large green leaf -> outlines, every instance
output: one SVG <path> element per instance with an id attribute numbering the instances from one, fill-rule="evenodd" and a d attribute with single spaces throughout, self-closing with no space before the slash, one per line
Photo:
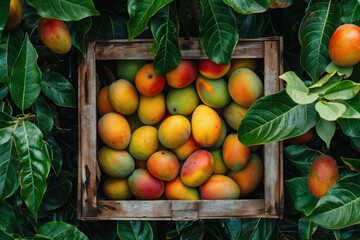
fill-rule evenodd
<path id="1" fill-rule="evenodd" d="M 36 8 L 39 15 L 46 18 L 53 18 L 60 19 L 64 21 L 77 21 L 90 16 L 95 16 L 100 14 L 95 8 L 93 1 L 89 0 L 27 0 L 27 3 Z"/>
<path id="2" fill-rule="evenodd" d="M 177 17 L 175 9 L 175 5 L 169 4 L 160 10 L 151 23 L 151 30 L 153 34 L 155 41 L 154 45 L 155 47 L 155 52 L 154 67 L 158 74 L 163 75 L 175 69 L 178 65 L 181 59 L 181 54 L 179 45 L 178 40 L 179 33 L 178 32 L 178 26 Z"/>
<path id="3" fill-rule="evenodd" d="M 301 220 L 300 220 L 298 224 L 299 233 L 300 237 L 301 240 L 311 240 L 313 239 L 312 236 L 316 229 L 317 229 L 317 225 L 313 224 L 311 221 Z"/>
<path id="4" fill-rule="evenodd" d="M 19 178 L 18 173 L 19 169 L 17 156 L 16 155 L 16 151 L 14 147 L 12 136 L 13 127 L 10 126 L 2 129 L 0 124 L 0 147 L 1 145 L 0 152 L 0 199 L 2 200 L 10 196 L 18 189 L 19 185 Z"/>
<path id="5" fill-rule="evenodd" d="M 339 229 L 347 227 L 358 224 L 360 224 L 360 175 L 346 177 L 340 180 L 330 188 L 326 194 L 319 200 L 313 212 L 308 216 L 305 219 L 309 220 L 322 227 L 328 229 Z"/>
<path id="6" fill-rule="evenodd" d="M 330 146 L 331 141 L 334 135 L 336 130 L 336 126 L 334 121 L 328 121 L 323 119 L 319 119 L 318 123 L 316 125 L 316 130 L 317 134 L 326 144 L 327 148 L 331 147 Z"/>
<path id="7" fill-rule="evenodd" d="M 339 123 L 343 132 L 346 136 L 353 137 L 360 137 L 360 119 L 346 119 L 340 118 L 339 120 L 338 118 L 338 123 Z"/>
<path id="8" fill-rule="evenodd" d="M 41 131 L 43 133 L 44 139 L 47 139 L 50 135 L 54 124 L 54 120 L 52 111 L 50 107 L 43 97 L 39 96 L 36 100 L 34 104 L 35 116 L 35 123 Z"/>
<path id="9" fill-rule="evenodd" d="M 297 168 L 303 175 L 307 175 L 310 169 L 312 163 L 315 157 L 322 154 L 321 152 L 313 149 L 308 148 L 306 145 L 293 145 L 286 147 L 284 150 L 284 154 L 287 160 L 288 160 L 297 167 Z"/>
<path id="10" fill-rule="evenodd" d="M 344 118 L 360 118 L 360 94 L 357 94 L 356 96 L 344 102 L 345 106 L 346 106 L 346 110 L 341 117 Z"/>
<path id="11" fill-rule="evenodd" d="M 268 0 L 244 0 L 240 1 L 236 0 L 224 0 L 225 3 L 231 7 L 237 12 L 241 14 L 250 14 L 264 12 L 268 9 L 270 5 L 270 1 Z"/>
<path id="12" fill-rule="evenodd" d="M 157 12 L 166 5 L 173 0 L 145 0 L 141 1 L 133 0 L 128 0 L 127 5 L 128 11 L 130 18 L 127 25 L 128 25 L 129 40 L 133 39 L 145 30 L 147 29 L 148 23 L 150 18 Z"/>
<path id="13" fill-rule="evenodd" d="M 295 208 L 300 212 L 306 215 L 309 215 L 314 209 L 318 200 L 315 196 L 311 194 L 308 188 L 307 181 L 307 177 L 298 177 L 285 181 L 287 187 L 290 194 L 292 200 L 293 200 Z"/>
<path id="14" fill-rule="evenodd" d="M 238 30 L 235 16 L 231 9 L 221 0 L 201 0 L 202 12 L 202 17 L 200 21 L 199 30 L 199 35 L 200 41 L 203 47 L 208 58 L 216 63 L 221 64 L 226 64 L 230 61 L 233 50 L 237 43 L 239 34 Z"/>
<path id="15" fill-rule="evenodd" d="M 9 13 L 9 8 L 10 0 L 4 0 L 0 1 L 0 13 L 1 11 L 0 20 L 0 31 L 4 29 L 6 25 L 8 19 Z"/>
<path id="16" fill-rule="evenodd" d="M 343 23 L 352 23 L 358 25 L 360 24 L 360 4 L 359 0 L 349 0 L 345 1 L 341 1 L 341 6 L 343 11 L 342 14 L 341 19 Z"/>
<path id="17" fill-rule="evenodd" d="M 43 93 L 54 102 L 58 106 L 75 108 L 77 106 L 76 97 L 76 93 L 72 85 L 71 84 L 65 77 L 58 73 L 54 72 L 44 72 L 41 84 L 41 88 Z"/>
<path id="18" fill-rule="evenodd" d="M 5 217 L 0 218 L 0 229 L 2 229 L 9 233 L 13 234 L 15 236 L 29 235 L 29 234 L 32 229 L 31 223 L 30 222 L 27 216 L 17 208 L 4 202 L 0 202 L 0 216 L 7 216 Z"/>
<path id="19" fill-rule="evenodd" d="M 332 86 L 331 88 L 327 89 L 323 96 L 325 98 L 328 100 L 348 100 L 352 98 L 359 92 L 360 88 L 360 84 L 358 84 L 350 80 L 344 80 Z"/>
<path id="20" fill-rule="evenodd" d="M 317 123 L 317 116 L 313 104 L 301 105 L 297 104 L 286 94 L 285 90 L 261 98 L 252 105 L 245 116 L 239 129 L 238 132 L 239 139 L 243 144 L 250 145 L 264 144 L 269 142 L 283 140 L 303 134 L 312 128 Z"/>
<path id="21" fill-rule="evenodd" d="M 3 32 L 0 38 L 0 83 L 8 83 L 10 80 L 11 71 L 18 55 L 19 51 L 21 48 L 22 42 L 24 38 L 24 34 L 22 30 L 19 27 L 18 29 L 11 31 L 7 31 Z"/>
<path id="22" fill-rule="evenodd" d="M 250 14 L 244 15 L 240 14 L 236 16 L 238 28 L 239 30 L 239 37 L 242 38 L 258 38 L 264 36 L 268 25 L 269 25 L 270 21 L 270 11 L 267 11 L 263 13 L 254 14 Z"/>
<path id="23" fill-rule="evenodd" d="M 272 234 L 273 229 L 274 227 L 275 221 L 274 219 L 264 218 L 246 218 L 248 219 L 243 219 L 241 222 L 241 231 L 239 236 L 237 239 L 261 240 L 265 239 L 269 239 Z"/>
<path id="24" fill-rule="evenodd" d="M 73 239 L 80 240 L 88 240 L 88 237 L 83 233 L 76 227 L 73 225 L 69 224 L 65 222 L 55 221 L 51 221 L 53 222 L 48 222 L 43 225 L 39 228 L 37 233 L 43 236 L 45 236 L 51 238 L 55 240 Z"/>
<path id="25" fill-rule="evenodd" d="M 333 102 L 319 101 L 315 104 L 315 108 L 316 110 L 319 114 L 322 119 L 329 121 L 334 121 L 341 117 L 345 112 L 346 111 L 346 107 L 343 103 Z"/>
<path id="26" fill-rule="evenodd" d="M 149 222 L 145 221 L 134 221 L 130 220 L 132 221 L 118 221 L 117 224 L 117 233 L 120 239 L 123 240 L 152 240 L 153 238 L 153 231 L 151 226 Z"/>
<path id="27" fill-rule="evenodd" d="M 12 69 L 11 74 L 10 81 L 9 85 L 10 93 L 14 102 L 20 110 L 24 110 L 28 108 L 32 105 L 39 95 L 41 90 L 41 72 L 37 63 L 38 56 L 36 51 L 31 42 L 27 34 L 26 34 L 20 50 L 17 56 Z"/>
<path id="28" fill-rule="evenodd" d="M 311 77 L 314 82 L 316 81 L 321 74 L 325 71 L 326 67 L 330 61 L 330 58 L 328 52 L 328 45 L 333 32 L 340 24 L 340 17 L 341 9 L 338 0 L 312 0 L 309 4 L 299 30 L 299 38 L 301 46 L 301 65 Z"/>
<path id="29" fill-rule="evenodd" d="M 16 128 L 14 132 L 14 140 L 20 162 L 20 174 L 21 196 L 30 211 L 37 220 L 37 212 L 40 205 L 47 186 L 46 183 L 46 179 L 49 173 L 51 164 L 51 160 L 44 141 L 43 140 L 41 131 L 32 123 L 28 121 L 22 121 Z"/>
<path id="30" fill-rule="evenodd" d="M 71 25 L 70 30 L 72 37 L 72 42 L 73 46 L 79 50 L 82 54 L 84 58 L 86 55 L 86 38 L 87 34 L 91 28 L 92 24 L 92 18 L 88 17 L 76 22 L 75 22 Z"/>

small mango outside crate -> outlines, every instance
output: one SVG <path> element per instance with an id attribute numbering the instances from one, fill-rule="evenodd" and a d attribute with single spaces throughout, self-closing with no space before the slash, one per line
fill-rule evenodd
<path id="1" fill-rule="evenodd" d="M 269 143 L 263 146 L 264 175 L 263 184 L 263 197 L 257 199 L 215 200 L 109 200 L 99 197 L 101 172 L 97 162 L 97 155 L 99 140 L 97 134 L 97 124 L 96 95 L 99 88 L 96 78 L 97 61 L 110 61 L 126 59 L 153 60 L 154 56 L 149 52 L 154 41 L 150 39 L 132 40 L 108 40 L 88 42 L 86 58 L 80 64 L 78 68 L 78 100 L 79 144 L 78 184 L 77 215 L 78 219 L 83 220 L 177 220 L 219 219 L 228 218 L 281 218 L 283 213 L 283 169 L 282 142 Z M 272 94 L 282 89 L 282 82 L 278 77 L 282 72 L 282 37 L 269 37 L 256 39 L 239 39 L 231 58 L 255 58 L 263 61 L 263 67 L 264 95 Z M 202 59 L 207 58 L 203 48 L 197 38 L 181 38 L 179 43 L 183 59 Z"/>

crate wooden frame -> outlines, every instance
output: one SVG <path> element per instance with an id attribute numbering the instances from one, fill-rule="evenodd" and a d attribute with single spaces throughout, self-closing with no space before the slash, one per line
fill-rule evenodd
<path id="1" fill-rule="evenodd" d="M 101 173 L 96 159 L 97 151 L 97 134 L 96 127 L 97 123 L 96 96 L 98 88 L 96 78 L 96 60 L 144 59 L 153 59 L 150 49 L 153 43 L 152 39 L 131 40 L 109 40 L 89 42 L 87 46 L 87 56 L 78 66 L 78 107 L 79 141 L 77 218 L 81 220 L 182 220 L 217 219 L 237 217 L 252 218 L 260 217 L 269 218 L 281 218 L 283 213 L 283 167 L 282 142 L 266 143 L 263 148 L 264 158 L 264 199 L 210 200 L 123 200 L 119 201 L 99 199 L 97 195 Z M 239 39 L 231 58 L 262 58 L 264 62 L 264 94 L 269 95 L 282 89 L 282 82 L 278 77 L 283 72 L 282 61 L 282 37 L 270 37 L 255 39 Z M 207 58 L 198 38 L 180 39 L 180 48 L 183 59 L 198 59 Z"/>

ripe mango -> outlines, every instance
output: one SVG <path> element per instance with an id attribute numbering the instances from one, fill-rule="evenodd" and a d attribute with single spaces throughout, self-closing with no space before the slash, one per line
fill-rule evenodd
<path id="1" fill-rule="evenodd" d="M 180 167 L 179 162 L 175 154 L 168 150 L 159 150 L 152 154 L 149 158 L 147 162 L 147 167 L 150 173 L 157 178 L 164 181 L 170 181 L 177 177 L 180 170 Z"/>
<path id="2" fill-rule="evenodd" d="M 236 182 L 230 178 L 224 175 L 216 174 L 214 174 L 203 184 L 199 187 L 199 190 L 201 199 L 205 200 L 230 199 L 238 199 L 240 195 L 240 188 Z"/>
<path id="3" fill-rule="evenodd" d="M 174 179 L 165 183 L 165 197 L 169 200 L 200 200 L 200 196 L 198 191 L 197 188 L 191 187 L 186 186 L 181 180 L 179 176 Z"/>
<path id="4" fill-rule="evenodd" d="M 175 88 L 170 88 L 167 94 L 166 99 L 166 105 L 168 112 L 175 115 L 176 114 L 186 116 L 191 114 L 199 103 L 199 97 L 195 87 L 196 86 L 192 85 L 192 84 L 186 87 L 177 89 Z"/>
<path id="5" fill-rule="evenodd" d="M 166 147 L 171 149 L 179 147 L 185 143 L 189 138 L 191 133 L 191 126 L 189 120 L 185 117 L 181 115 L 170 115 L 169 117 L 165 118 L 161 124 L 160 125 L 158 131 L 158 137 L 161 144 Z"/>
<path id="6" fill-rule="evenodd" d="M 139 168 L 137 170 L 136 168 L 128 178 L 128 183 L 130 190 L 134 196 L 138 199 L 147 199 L 152 200 L 159 199 L 162 195 L 164 192 L 164 182 L 151 175 L 149 171 L 147 169 Z"/>
<path id="7" fill-rule="evenodd" d="M 222 153 L 224 161 L 226 165 L 229 169 L 233 171 L 237 171 L 243 169 L 247 164 L 250 158 L 251 152 L 249 147 L 242 144 L 238 139 L 238 137 L 236 133 L 230 133 L 226 138 L 222 147 Z"/>
<path id="8" fill-rule="evenodd" d="M 222 108 L 226 106 L 230 101 L 231 99 L 228 90 L 228 86 L 227 82 L 223 79 L 222 78 L 216 79 L 208 79 L 201 75 L 199 75 L 196 80 L 196 89 L 199 96 L 202 102 L 209 106 L 213 108 Z"/>
<path id="9" fill-rule="evenodd" d="M 129 115 L 133 113 L 137 110 L 139 103 L 139 97 L 135 87 L 128 81 L 124 79 L 119 79 L 119 80 L 112 82 L 110 85 L 108 94 L 111 105 L 115 111 L 124 115 Z"/>
<path id="10" fill-rule="evenodd" d="M 139 105 L 137 111 L 138 116 L 141 122 L 146 125 L 155 125 L 161 121 L 164 117 L 166 113 L 166 108 L 165 97 L 161 92 L 160 94 L 153 96 L 148 96 L 140 95 Z"/>
<path id="11" fill-rule="evenodd" d="M 130 142 L 128 148 L 129 152 L 135 159 L 145 161 L 154 153 L 159 149 L 159 145 L 160 145 L 157 135 L 158 130 L 154 127 L 152 126 L 144 125 L 135 130 L 132 134 Z"/>

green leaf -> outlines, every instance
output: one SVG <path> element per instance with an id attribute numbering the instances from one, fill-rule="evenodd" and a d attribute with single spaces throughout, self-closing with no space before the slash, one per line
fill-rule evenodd
<path id="1" fill-rule="evenodd" d="M 0 87 L 0 100 L 4 99 L 8 93 L 8 87 L 5 85 L 1 86 Z"/>
<path id="2" fill-rule="evenodd" d="M 22 121 L 16 128 L 14 132 L 14 138 L 19 160 L 20 158 L 20 174 L 21 196 L 29 210 L 33 215 L 36 220 L 37 218 L 37 212 L 46 189 L 46 179 L 50 171 L 51 161 L 45 143 L 42 138 L 42 133 L 33 123 L 26 121 Z"/>
<path id="3" fill-rule="evenodd" d="M 57 106 L 76 108 L 77 106 L 76 97 L 76 93 L 73 87 L 69 81 L 64 77 L 61 74 L 53 72 L 44 72 L 43 75 L 42 83 L 41 88 L 44 94 L 54 102 Z"/>
<path id="4" fill-rule="evenodd" d="M 155 55 L 154 63 L 154 67 L 156 71 L 159 75 L 164 75 L 169 72 L 175 69 L 178 65 L 181 59 L 181 54 L 179 46 L 178 37 L 179 36 L 178 29 L 177 14 L 176 16 L 175 5 L 169 4 L 159 11 L 151 23 L 151 30 L 153 34 L 157 48 Z"/>
<path id="5" fill-rule="evenodd" d="M 360 118 L 360 94 L 357 94 L 356 96 L 348 100 L 343 102 L 345 104 L 346 108 L 346 110 L 341 117 L 344 118 Z"/>
<path id="6" fill-rule="evenodd" d="M 88 17 L 76 22 L 75 22 L 71 25 L 70 30 L 72 38 L 72 42 L 73 46 L 79 50 L 84 58 L 85 58 L 86 54 L 86 36 L 89 31 L 90 30 L 92 25 L 92 21 L 90 17 Z"/>
<path id="7" fill-rule="evenodd" d="M 93 24 L 92 24 L 101 39 L 128 39 L 127 24 L 128 19 L 125 16 L 119 15 L 114 14 L 110 12 L 106 11 L 102 12 L 101 16 L 94 18 Z"/>
<path id="8" fill-rule="evenodd" d="M 127 4 L 128 12 L 130 18 L 127 25 L 128 27 L 129 39 L 130 41 L 143 32 L 147 28 L 149 20 L 152 16 L 162 8 L 173 0 L 145 0 L 141 1 L 133 0 L 128 0 Z"/>
<path id="9" fill-rule="evenodd" d="M 315 82 L 321 74 L 325 71 L 326 67 L 330 61 L 330 58 L 328 52 L 328 45 L 333 32 L 340 24 L 340 15 L 341 11 L 339 3 L 337 0 L 311 0 L 306 10 L 306 13 L 302 21 L 299 31 L 299 38 L 301 46 L 301 53 L 300 60 L 302 66 L 312 79 Z"/>
<path id="10" fill-rule="evenodd" d="M 265 239 L 270 239 L 275 223 L 275 219 L 263 218 L 248 218 L 246 219 L 242 219 L 241 223 L 241 230 L 242 230 L 238 239 L 260 240 Z"/>
<path id="11" fill-rule="evenodd" d="M 335 133 L 336 129 L 335 122 L 331 121 L 328 121 L 323 119 L 319 119 L 318 123 L 316 125 L 316 130 L 317 134 L 326 144 L 327 148 L 331 147 L 330 146 L 331 141 Z"/>
<path id="12" fill-rule="evenodd" d="M 291 145 L 285 148 L 284 149 L 284 154 L 286 158 L 287 159 L 294 165 L 295 165 L 300 172 L 305 175 L 307 175 L 310 169 L 312 163 L 315 157 L 322 154 L 321 152 L 313 149 L 308 148 L 306 145 Z"/>
<path id="13" fill-rule="evenodd" d="M 318 94 L 310 94 L 308 88 L 301 79 L 297 76 L 295 72 L 289 71 L 278 77 L 283 80 L 287 83 L 285 88 L 287 93 L 292 99 L 295 102 L 299 104 L 308 104 L 312 103 L 318 99 Z"/>
<path id="14" fill-rule="evenodd" d="M 22 30 L 19 28 L 16 29 L 11 31 L 7 31 L 3 32 L 0 38 L 0 83 L 8 84 L 10 80 L 11 72 L 20 49 L 24 38 L 24 34 Z"/>
<path id="15" fill-rule="evenodd" d="M 346 110 L 346 108 L 344 104 L 333 102 L 320 102 L 320 101 L 315 104 L 315 108 L 316 110 L 319 114 L 322 119 L 329 121 L 334 121 L 341 117 L 345 112 Z"/>
<path id="16" fill-rule="evenodd" d="M 37 11 L 40 16 L 46 18 L 54 18 L 59 19 L 65 21 L 77 21 L 90 16 L 95 16 L 100 14 L 95 8 L 93 1 L 89 0 L 27 0 L 27 3 L 34 7 Z"/>
<path id="17" fill-rule="evenodd" d="M 241 219 L 239 218 L 229 218 L 231 219 L 226 219 L 222 220 L 223 223 L 227 229 L 227 231 L 229 235 L 230 239 L 239 239 L 239 236 L 241 232 L 241 228 L 238 226 L 241 226 Z"/>
<path id="18" fill-rule="evenodd" d="M 0 123 L 0 147 L 1 145 L 0 152 L 0 199 L 3 200 L 11 195 L 18 189 L 19 185 L 19 177 L 18 173 L 19 171 L 18 160 L 16 155 L 16 151 L 14 147 L 12 136 L 13 127 L 2 128 Z"/>
<path id="19" fill-rule="evenodd" d="M 350 80 L 345 80 L 340 82 L 328 89 L 326 91 L 322 97 L 326 98 L 328 100 L 348 100 L 352 98 L 358 93 L 360 89 L 360 85 Z"/>
<path id="20" fill-rule="evenodd" d="M 347 67 L 341 67 L 337 65 L 332 61 L 327 65 L 326 70 L 326 72 L 329 73 L 333 73 L 337 72 L 338 75 L 344 77 L 342 78 L 347 78 L 352 74 L 353 70 L 353 66 Z"/>
<path id="21" fill-rule="evenodd" d="M 185 222 L 181 222 L 179 225 L 177 222 L 176 226 L 179 233 L 180 232 L 181 239 L 194 240 L 203 239 L 204 237 L 204 229 L 205 227 L 203 222 L 199 221 L 194 221 L 196 222 L 191 222 L 187 223 Z"/>
<path id="22" fill-rule="evenodd" d="M 149 222 L 147 221 L 134 221 L 130 220 L 132 221 L 118 221 L 117 224 L 117 231 L 118 237 L 122 240 L 152 240 L 153 238 L 153 231 L 151 226 Z"/>
<path id="23" fill-rule="evenodd" d="M 317 227 L 318 226 L 314 225 L 311 221 L 302 220 L 299 220 L 299 224 L 298 224 L 300 239 L 303 240 L 309 240 L 313 239 L 312 236 L 315 231 L 316 231 Z"/>
<path id="24" fill-rule="evenodd" d="M 244 15 L 240 14 L 236 16 L 238 28 L 239 30 L 239 37 L 242 38 L 258 38 L 264 36 L 267 28 L 270 22 L 270 13 L 271 12 L 267 11 L 266 12 L 255 14 L 250 14 Z"/>
<path id="25" fill-rule="evenodd" d="M 326 83 L 336 74 L 336 70 L 335 70 L 331 72 L 322 77 L 321 79 L 309 87 L 310 89 L 313 88 L 320 87 L 324 85 Z"/>
<path id="26" fill-rule="evenodd" d="M 277 227 L 277 231 L 273 231 L 273 237 L 269 239 L 276 239 L 289 240 L 294 239 L 292 240 L 299 239 L 298 226 L 298 221 L 294 219 L 289 218 L 285 216 L 280 220 L 276 220 L 275 230 Z"/>
<path id="27" fill-rule="evenodd" d="M 342 161 L 352 170 L 355 171 L 360 172 L 360 159 L 350 158 L 345 157 L 341 157 Z"/>
<path id="28" fill-rule="evenodd" d="M 0 202 L 0 216 L 7 216 L 5 217 L 0 218 L 0 229 L 4 230 L 8 233 L 14 234 L 16 236 L 26 235 L 33 234 L 30 232 L 33 227 L 28 217 L 22 212 L 15 207 L 4 202 Z"/>
<path id="29" fill-rule="evenodd" d="M 284 90 L 274 94 L 262 97 L 252 105 L 243 119 L 240 127 L 238 131 L 239 140 L 246 145 L 252 145 L 263 144 L 274 141 L 278 141 L 301 135 L 314 127 L 317 121 L 317 116 L 313 104 L 301 105 L 296 104 L 286 93 Z"/>
<path id="30" fill-rule="evenodd" d="M 351 137 L 351 139 L 354 145 L 358 148 L 360 148 L 360 137 Z"/>
<path id="31" fill-rule="evenodd" d="M 72 183 L 73 177 L 71 173 L 69 172 L 63 171 L 57 176 L 54 174 L 50 175 L 48 179 L 47 178 L 47 183 L 48 187 L 41 204 L 40 209 L 44 211 L 52 211 L 60 207 L 65 203 L 67 202 L 72 189 Z"/>
<path id="32" fill-rule="evenodd" d="M 318 200 L 315 196 L 311 194 L 308 188 L 307 181 L 307 177 L 298 177 L 285 181 L 286 185 L 287 186 L 292 200 L 293 200 L 295 208 L 300 212 L 306 215 L 309 215 L 314 209 Z"/>
<path id="33" fill-rule="evenodd" d="M 360 223 L 360 175 L 358 174 L 354 176 L 346 177 L 340 180 L 330 188 L 327 192 L 318 202 L 313 212 L 308 216 L 304 219 L 311 221 L 320 226 L 327 229 L 339 229 L 355 225 Z"/>
<path id="34" fill-rule="evenodd" d="M 56 141 L 53 136 L 50 136 L 50 137 L 46 139 L 47 143 L 49 144 L 51 156 L 52 162 L 51 161 L 52 167 L 57 176 L 61 172 L 63 163 L 62 151 L 59 145 Z"/>
<path id="35" fill-rule="evenodd" d="M 88 240 L 88 237 L 83 233 L 76 227 L 70 224 L 64 222 L 56 221 L 51 221 L 53 222 L 48 222 L 43 225 L 39 228 L 37 233 L 44 236 L 49 237 L 55 240 L 71 239 L 82 240 Z"/>
<path id="36" fill-rule="evenodd" d="M 339 123 L 343 132 L 346 136 L 353 137 L 360 137 L 360 119 L 346 119 L 340 118 L 339 120 L 338 118 L 338 123 Z"/>
<path id="37" fill-rule="evenodd" d="M 249 14 L 265 12 L 269 7 L 270 5 L 270 1 L 266 0 L 245 0 L 241 1 L 233 0 L 224 0 L 225 3 L 231 7 L 237 12 L 241 14 Z"/>
<path id="38" fill-rule="evenodd" d="M 18 55 L 17 56 L 13 66 L 11 74 L 9 87 L 11 96 L 17 107 L 23 111 L 28 108 L 32 105 L 39 95 L 41 90 L 41 72 L 37 64 L 38 55 L 29 38 L 27 34 L 25 34 L 25 37 Z"/>
<path id="39" fill-rule="evenodd" d="M 341 1 L 342 12 L 341 21 L 344 23 L 350 23 L 358 25 L 360 24 L 360 2 L 357 0 L 349 0 L 345 1 Z"/>
<path id="40" fill-rule="evenodd" d="M 44 136 L 44 139 L 47 139 L 50 135 L 54 124 L 54 120 L 52 111 L 50 107 L 47 103 L 43 98 L 44 97 L 39 96 L 36 100 L 34 104 L 34 108 L 36 116 L 35 117 L 35 123 L 39 129 L 40 129 Z"/>
<path id="41" fill-rule="evenodd" d="M 239 34 L 238 30 L 235 16 L 231 9 L 221 0 L 201 0 L 202 12 L 202 17 L 200 21 L 199 28 L 199 35 L 200 41 L 203 47 L 208 58 L 214 62 L 218 64 L 226 64 L 230 62 L 231 56 L 236 45 L 238 40 Z"/>
<path id="42" fill-rule="evenodd" d="M 0 31 L 4 29 L 6 25 L 8 20 L 9 12 L 10 0 L 2 0 L 4 1 L 0 1 L 0 11 L 2 14 L 0 16 Z"/>
<path id="43" fill-rule="evenodd" d="M 11 234 L 4 231 L 5 230 L 0 229 L 0 239 L 5 240 L 15 240 L 15 239 Z"/>

